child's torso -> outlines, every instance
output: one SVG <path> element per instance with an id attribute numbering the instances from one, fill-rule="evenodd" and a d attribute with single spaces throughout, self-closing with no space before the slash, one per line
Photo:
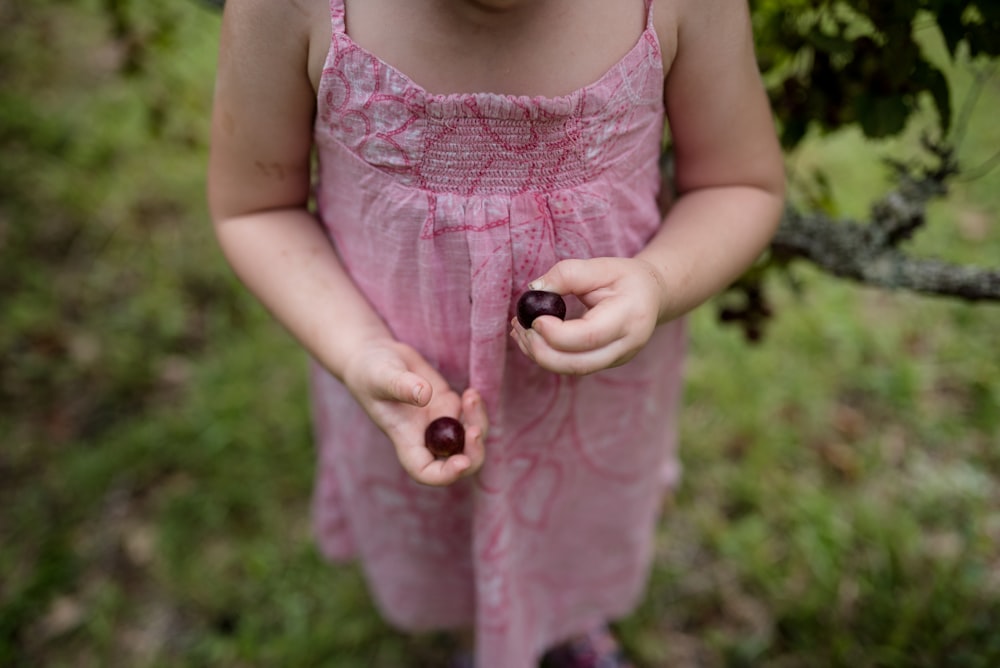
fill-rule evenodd
<path id="1" fill-rule="evenodd" d="M 643 0 L 465 0 L 346 0 L 347 30 L 353 41 L 402 72 L 427 91 L 440 94 L 486 92 L 514 95 L 553 97 L 565 95 L 596 80 L 632 48 L 645 27 L 646 15 Z M 310 80 L 316 90 L 331 42 L 330 0 L 292 0 L 293 5 L 309 20 L 308 51 Z M 662 44 L 675 45 L 673 12 L 669 3 L 655 2 L 654 22 Z M 673 48 L 664 48 L 664 72 L 673 58 Z"/>

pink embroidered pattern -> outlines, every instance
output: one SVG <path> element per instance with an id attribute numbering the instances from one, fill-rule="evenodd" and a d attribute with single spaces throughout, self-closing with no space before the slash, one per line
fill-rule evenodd
<path id="1" fill-rule="evenodd" d="M 409 630 L 475 627 L 478 666 L 521 668 L 533 666 L 546 647 L 601 620 L 628 613 L 642 594 L 651 553 L 652 530 L 664 490 L 676 479 L 675 436 L 684 342 L 683 324 L 665 325 L 629 365 L 583 378 L 559 377 L 541 370 L 517 350 L 507 337 L 516 299 L 528 283 L 561 259 L 634 255 L 659 227 L 657 162 L 663 126 L 661 53 L 651 20 L 632 50 L 593 84 L 559 98 L 531 98 L 488 94 L 432 95 L 346 35 L 342 0 L 332 0 L 333 39 L 321 81 L 315 132 L 319 154 L 318 213 L 355 283 L 399 339 L 415 347 L 458 391 L 473 385 L 484 395 L 491 421 L 486 466 L 477 477 L 443 490 L 418 486 L 403 474 L 390 443 L 333 377 L 315 367 L 312 394 L 319 451 L 314 510 L 319 545 L 331 559 L 359 558 L 379 608 L 389 622 Z M 570 297 L 570 318 L 582 315 L 583 305 Z"/>

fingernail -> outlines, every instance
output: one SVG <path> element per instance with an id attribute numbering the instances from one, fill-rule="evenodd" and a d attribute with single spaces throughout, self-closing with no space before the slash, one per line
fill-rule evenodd
<path id="1" fill-rule="evenodd" d="M 419 403 L 421 399 L 421 394 L 423 389 L 423 385 L 415 385 L 412 392 L 414 401 Z"/>
<path id="2" fill-rule="evenodd" d="M 543 290 L 541 279 L 536 279 L 528 283 L 528 289 L 533 290 Z"/>

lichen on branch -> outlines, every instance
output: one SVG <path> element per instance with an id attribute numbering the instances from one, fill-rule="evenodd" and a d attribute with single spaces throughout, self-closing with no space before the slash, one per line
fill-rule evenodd
<path id="1" fill-rule="evenodd" d="M 949 148 L 924 141 L 925 148 L 934 156 L 934 166 L 926 170 L 900 163 L 893 163 L 897 177 L 897 186 L 874 204 L 868 221 L 838 220 L 818 211 L 805 212 L 789 206 L 771 246 L 772 255 L 780 263 L 802 258 L 829 274 L 875 287 L 976 301 L 1000 301 L 1000 269 L 956 264 L 933 258 L 921 257 L 907 252 L 900 246 L 924 226 L 927 206 L 932 200 L 946 195 L 948 181 L 959 172 Z"/>

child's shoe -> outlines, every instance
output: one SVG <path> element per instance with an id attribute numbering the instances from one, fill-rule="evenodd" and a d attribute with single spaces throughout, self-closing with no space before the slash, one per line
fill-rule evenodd
<path id="1" fill-rule="evenodd" d="M 607 626 L 601 625 L 550 650 L 544 655 L 542 663 L 543 668 L 634 668 L 633 664 L 626 657 L 623 650 Z"/>
<path id="2" fill-rule="evenodd" d="M 448 668 L 473 668 L 474 664 L 473 654 L 469 651 L 461 650 L 453 654 L 448 664 Z"/>

